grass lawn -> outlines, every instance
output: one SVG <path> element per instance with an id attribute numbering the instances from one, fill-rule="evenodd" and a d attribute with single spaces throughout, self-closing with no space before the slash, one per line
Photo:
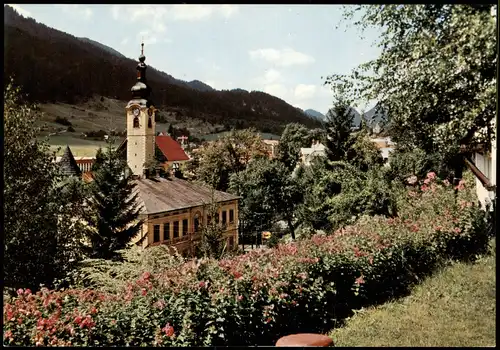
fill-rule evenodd
<path id="1" fill-rule="evenodd" d="M 454 263 L 433 275 L 414 288 L 411 294 L 404 298 L 378 306 L 362 310 L 349 320 L 344 327 L 333 330 L 330 334 L 336 346 L 454 346 L 467 347 L 496 345 L 496 329 L 495 325 L 496 313 L 496 284 L 495 241 L 492 241 L 492 254 L 481 258 L 474 263 Z"/>

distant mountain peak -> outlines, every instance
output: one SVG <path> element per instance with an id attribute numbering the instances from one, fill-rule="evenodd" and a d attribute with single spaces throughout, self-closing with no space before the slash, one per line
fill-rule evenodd
<path id="1" fill-rule="evenodd" d="M 304 113 L 309 116 L 313 118 L 318 120 L 323 121 L 326 119 L 325 115 L 320 112 L 317 111 L 313 109 L 308 109 L 304 110 Z"/>

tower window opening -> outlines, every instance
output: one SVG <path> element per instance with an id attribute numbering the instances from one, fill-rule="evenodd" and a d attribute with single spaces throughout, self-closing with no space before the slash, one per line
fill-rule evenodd
<path id="1" fill-rule="evenodd" d="M 148 128 L 152 128 L 152 119 L 153 118 L 149 117 L 148 122 Z"/>
<path id="2" fill-rule="evenodd" d="M 135 117 L 133 121 L 133 127 L 135 128 L 139 128 L 139 121 L 138 117 Z"/>

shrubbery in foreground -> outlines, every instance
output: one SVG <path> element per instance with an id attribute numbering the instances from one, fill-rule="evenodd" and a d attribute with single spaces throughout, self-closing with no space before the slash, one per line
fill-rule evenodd
<path id="1" fill-rule="evenodd" d="M 17 296 L 4 305 L 4 345 L 81 345 L 86 346 L 119 345 L 251 345 L 255 344 L 270 345 L 282 335 L 297 332 L 319 331 L 331 328 L 334 322 L 341 319 L 353 308 L 383 300 L 402 291 L 448 258 L 469 258 L 486 248 L 488 239 L 484 227 L 484 216 L 475 203 L 474 185 L 469 188 L 462 182 L 459 186 L 456 200 L 451 185 L 439 182 L 431 172 L 421 185 L 411 189 L 403 200 L 398 218 L 367 217 L 328 236 L 319 236 L 263 251 L 254 251 L 235 258 L 218 261 L 210 259 L 195 260 L 160 271 L 145 271 L 138 280 L 132 281 L 120 292 L 103 292 L 73 289 L 58 291 L 43 290 L 34 295 L 28 290 L 19 290 Z"/>

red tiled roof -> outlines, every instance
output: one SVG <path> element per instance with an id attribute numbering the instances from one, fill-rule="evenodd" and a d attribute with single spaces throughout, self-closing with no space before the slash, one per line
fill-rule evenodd
<path id="1" fill-rule="evenodd" d="M 156 136 L 156 145 L 167 159 L 167 161 L 182 161 L 189 160 L 189 158 L 184 151 L 179 143 L 169 136 Z"/>

